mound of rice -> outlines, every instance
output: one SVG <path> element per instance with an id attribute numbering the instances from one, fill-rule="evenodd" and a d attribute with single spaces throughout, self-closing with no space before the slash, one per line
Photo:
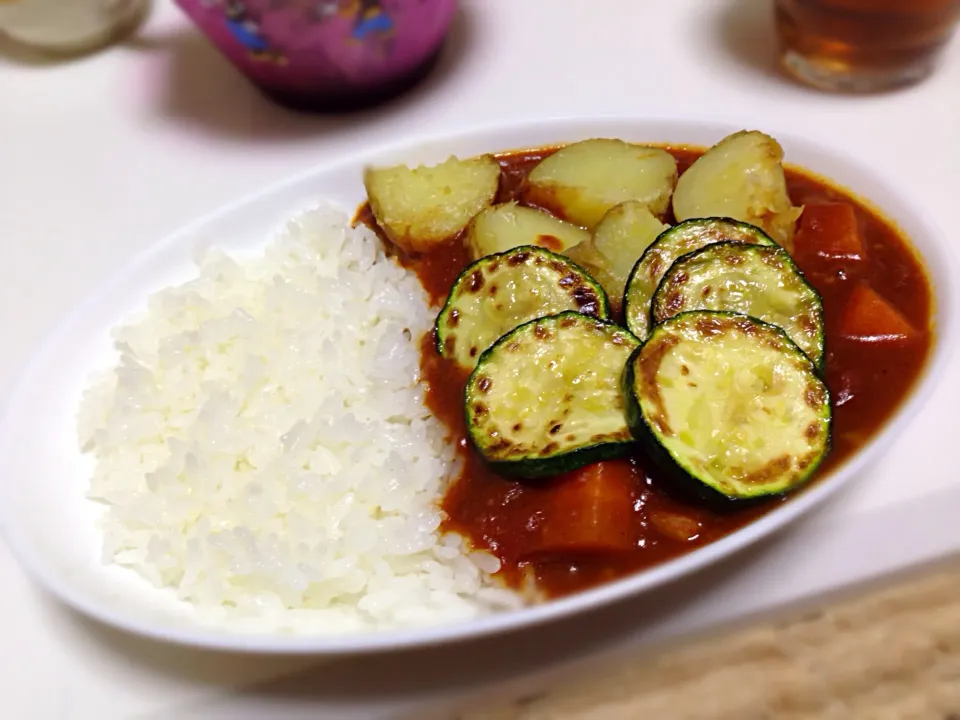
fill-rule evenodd
<path id="1" fill-rule="evenodd" d="M 419 340 L 432 325 L 433 313 L 415 275 L 385 257 L 378 239 L 365 228 L 351 229 L 344 213 L 323 206 L 294 219 L 256 259 L 240 259 L 212 249 L 199 261 L 199 278 L 151 296 L 146 313 L 113 333 L 120 362 L 86 391 L 79 418 L 81 447 L 97 458 L 89 496 L 107 506 L 102 520 L 104 560 L 132 568 L 157 586 L 174 588 L 180 599 L 196 605 L 203 620 L 265 630 L 342 632 L 463 620 L 520 604 L 519 597 L 490 580 L 499 562 L 487 553 L 470 551 L 458 536 L 439 532 L 442 515 L 437 503 L 458 466 L 443 426 L 425 410 L 419 375 Z"/>

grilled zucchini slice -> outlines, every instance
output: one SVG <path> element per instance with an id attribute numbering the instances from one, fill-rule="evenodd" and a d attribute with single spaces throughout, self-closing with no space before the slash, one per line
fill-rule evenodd
<path id="1" fill-rule="evenodd" d="M 435 335 L 439 354 L 471 369 L 475 366 L 480 354 L 505 333 L 530 320 L 570 310 L 602 319 L 608 318 L 610 313 L 608 299 L 601 286 L 585 271 L 569 259 L 536 246 L 523 246 L 504 252 L 488 256 L 468 266 L 455 281 L 445 305 L 435 321 Z"/>
<path id="2" fill-rule="evenodd" d="M 569 144 L 543 159 L 529 174 L 525 181 L 521 196 L 525 203 L 545 209 L 566 220 L 592 230 L 612 207 L 628 200 L 641 201 L 655 216 L 662 217 L 670 206 L 670 199 L 677 180 L 677 162 L 665 149 L 628 143 L 618 139 L 597 138 Z"/>
<path id="3" fill-rule="evenodd" d="M 633 440 L 626 421 L 620 382 L 626 360 L 640 342 L 622 327 L 575 312 L 565 312 L 531 321 L 506 334 L 482 354 L 465 388 L 465 414 L 470 441 L 496 472 L 507 476 L 531 478 L 557 475 L 596 461 L 624 455 Z"/>
<path id="4" fill-rule="evenodd" d="M 578 226 L 563 221 L 542 210 L 520 206 L 515 201 L 492 206 L 481 211 L 470 223 L 467 229 L 465 241 L 473 260 L 492 254 L 506 251 L 519 246 L 534 245 L 546 248 L 555 252 L 563 252 L 569 248 L 590 241 L 590 234 Z"/>
<path id="5" fill-rule="evenodd" d="M 623 295 L 623 313 L 630 331 L 643 341 L 650 332 L 650 303 L 664 274 L 678 258 L 708 245 L 720 242 L 739 242 L 760 245 L 777 245 L 764 231 L 753 225 L 726 218 L 699 218 L 695 220 L 688 220 L 665 230 L 644 252 L 631 271 Z"/>
<path id="6" fill-rule="evenodd" d="M 831 406 L 829 392 L 809 358 L 777 327 L 743 315 L 709 311 L 681 313 L 654 328 L 648 341 L 631 355 L 622 377 L 629 427 L 664 475 L 683 488 L 709 500 L 743 500 L 783 494 L 800 486 L 809 479 L 830 449 Z"/>
<path id="7" fill-rule="evenodd" d="M 787 252 L 780 247 L 751 245 L 740 243 L 716 243 L 684 256 L 675 262 L 661 280 L 651 304 L 651 323 L 657 324 L 684 311 L 703 310 L 731 311 L 751 316 L 779 327 L 821 370 L 824 362 L 824 329 L 822 301 L 818 292 L 808 283 Z"/>
<path id="8" fill-rule="evenodd" d="M 680 223 L 666 230 L 649 246 L 633 268 L 627 281 L 623 299 L 623 308 L 627 326 L 641 341 L 647 337 L 650 327 L 650 302 L 664 274 L 678 258 L 713 243 L 722 242 L 739 242 L 763 245 L 777 245 L 761 229 L 753 225 L 726 218 L 701 218 Z"/>

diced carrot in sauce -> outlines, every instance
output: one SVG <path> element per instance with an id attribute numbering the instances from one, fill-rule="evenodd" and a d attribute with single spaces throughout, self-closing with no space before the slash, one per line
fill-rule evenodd
<path id="1" fill-rule="evenodd" d="M 918 332 L 901 313 L 866 283 L 860 283 L 853 290 L 845 308 L 841 320 L 841 334 L 848 338 L 870 342 L 901 341 L 916 337 Z"/>
<path id="2" fill-rule="evenodd" d="M 636 545 L 633 515 L 637 489 L 637 480 L 628 461 L 603 461 L 579 469 L 552 480 L 542 516 L 538 536 L 531 545 L 527 555 L 543 555 L 577 553 L 606 553 L 632 550 Z"/>
<path id="3" fill-rule="evenodd" d="M 806 205 L 801 215 L 794 240 L 795 250 L 798 260 L 804 257 L 815 257 L 844 260 L 865 260 L 865 249 L 854 207 L 847 203 L 831 202 Z"/>

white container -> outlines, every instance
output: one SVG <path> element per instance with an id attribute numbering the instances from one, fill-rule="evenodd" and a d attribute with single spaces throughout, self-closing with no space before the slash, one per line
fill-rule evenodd
<path id="1" fill-rule="evenodd" d="M 925 405 L 948 368 L 949 351 L 960 334 L 960 297 L 955 282 L 958 272 L 949 241 L 911 193 L 908 181 L 886 182 L 873 168 L 808 140 L 765 127 L 783 145 L 789 162 L 825 176 L 875 204 L 907 234 L 928 272 L 933 290 L 935 339 L 927 365 L 911 393 L 868 443 L 809 489 L 745 527 L 713 543 L 658 566 L 561 599 L 476 620 L 426 628 L 339 635 L 244 632 L 233 627 L 203 625 L 191 607 L 177 600 L 172 590 L 159 590 L 131 570 L 101 562 L 101 538 L 95 524 L 100 509 L 85 497 L 93 461 L 81 455 L 77 442 L 75 412 L 89 375 L 115 361 L 109 329 L 142 308 L 148 293 L 194 276 L 194 249 L 212 242 L 233 252 L 262 247 L 279 223 L 323 198 L 351 211 L 364 199 L 362 171 L 369 164 L 436 163 L 453 154 L 463 157 L 502 149 L 540 147 L 593 137 L 617 137 L 628 141 L 707 146 L 741 128 L 706 121 L 624 118 L 561 119 L 477 129 L 380 148 L 311 169 L 219 209 L 159 241 L 72 311 L 49 337 L 16 383 L 0 420 L 0 533 L 25 571 L 56 597 L 92 618 L 142 636 L 202 648 L 251 653 L 341 655 L 414 648 L 493 635 L 594 611 L 700 572 L 780 530 L 826 501 L 858 476 L 866 475 Z M 940 424 L 954 421 L 941 406 L 932 420 Z"/>
<path id="2" fill-rule="evenodd" d="M 150 0 L 0 0 L 0 31 L 22 45 L 57 54 L 76 54 L 95 50 L 117 40 L 139 24 L 149 6 Z"/>

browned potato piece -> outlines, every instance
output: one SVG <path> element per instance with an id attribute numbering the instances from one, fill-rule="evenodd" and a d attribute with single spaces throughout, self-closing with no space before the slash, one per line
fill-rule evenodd
<path id="1" fill-rule="evenodd" d="M 517 205 L 514 201 L 489 207 L 478 214 L 469 225 L 466 236 L 467 246 L 474 260 L 492 254 L 502 252 L 524 245 L 535 245 L 560 253 L 575 245 L 590 241 L 589 233 L 577 226 L 558 219 L 543 211 Z"/>
<path id="2" fill-rule="evenodd" d="M 522 190 L 522 197 L 525 202 L 548 210 L 565 219 L 592 230 L 613 206 L 629 200 L 635 200 L 648 207 L 654 215 L 661 216 L 667 211 L 677 176 L 676 160 L 663 149 L 627 143 L 616 139 L 591 139 L 566 146 L 541 161 L 529 174 Z"/>
<path id="3" fill-rule="evenodd" d="M 403 165 L 381 168 L 367 168 L 364 173 L 364 182 L 371 208 L 380 226 L 391 241 L 408 252 L 422 252 L 453 237 L 463 229 L 477 213 L 492 203 L 498 188 L 501 167 L 493 157 L 486 155 L 463 160 L 452 157 L 435 166 L 421 166 L 413 168 Z"/>
<path id="4" fill-rule="evenodd" d="M 644 204 L 637 201 L 629 201 L 615 206 L 607 212 L 596 228 L 591 241 L 576 246 L 567 251 L 566 255 L 587 269 L 601 284 L 614 305 L 619 307 L 630 272 L 647 247 L 668 227 L 657 219 Z"/>
<path id="5" fill-rule="evenodd" d="M 775 139 L 757 131 L 742 131 L 725 138 L 711 148 L 688 168 L 679 179 L 673 198 L 674 213 L 678 222 L 693 218 L 716 217 L 728 217 L 761 227 L 777 242 L 792 251 L 794 228 L 803 208 L 793 206 L 788 194 L 782 163 L 783 151 Z"/>

